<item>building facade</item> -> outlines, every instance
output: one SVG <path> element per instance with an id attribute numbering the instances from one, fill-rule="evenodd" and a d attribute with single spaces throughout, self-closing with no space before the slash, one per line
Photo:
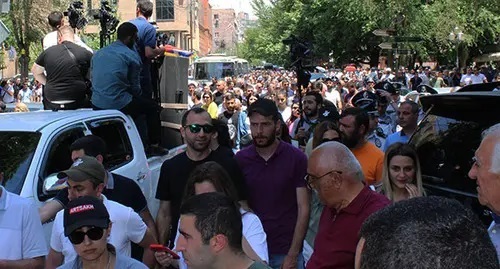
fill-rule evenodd
<path id="1" fill-rule="evenodd" d="M 238 23 L 236 14 L 234 9 L 212 9 L 213 19 L 213 30 L 214 34 L 213 39 L 213 52 L 225 52 L 231 54 L 237 46 L 238 40 Z"/>

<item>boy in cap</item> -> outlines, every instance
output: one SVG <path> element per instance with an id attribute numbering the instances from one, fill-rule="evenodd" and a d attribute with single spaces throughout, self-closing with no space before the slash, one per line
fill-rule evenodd
<path id="1" fill-rule="evenodd" d="M 95 197 L 89 196 L 84 196 L 70 201 L 64 212 L 64 234 L 72 244 L 77 254 L 77 258 L 59 267 L 62 269 L 85 268 L 89 267 L 100 268 L 147 268 L 145 265 L 135 260 L 120 253 L 117 253 L 115 247 L 106 241 L 111 235 L 112 223 L 108 212 L 102 201 Z"/>
<path id="2" fill-rule="evenodd" d="M 137 213 L 130 208 L 109 200 L 102 193 L 106 172 L 103 166 L 95 158 L 87 156 L 83 156 L 75 160 L 75 161 L 69 169 L 58 174 L 59 179 L 67 179 L 68 189 L 68 198 L 71 201 L 83 196 L 91 196 L 100 199 L 109 212 L 114 228 L 110 235 L 109 242 L 114 245 L 119 253 L 130 256 L 131 248 L 130 243 L 131 241 L 140 245 L 145 250 L 143 260 L 148 266 L 153 266 L 155 262 L 153 254 L 148 248 L 150 244 L 156 243 L 153 236 Z M 56 216 L 52 231 L 50 243 L 50 250 L 47 260 L 46 268 L 55 268 L 63 263 L 63 259 L 66 263 L 76 258 L 75 249 L 67 237 L 63 234 L 63 211 L 59 211 Z"/>

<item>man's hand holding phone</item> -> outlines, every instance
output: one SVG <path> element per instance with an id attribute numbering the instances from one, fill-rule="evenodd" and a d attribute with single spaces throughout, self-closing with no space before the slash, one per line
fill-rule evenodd
<path id="1" fill-rule="evenodd" d="M 165 246 L 157 244 L 150 244 L 150 249 L 155 252 L 154 254 L 156 259 L 159 264 L 165 267 L 172 265 L 177 265 L 176 267 L 178 267 L 178 265 L 176 261 L 174 261 L 180 259 L 180 256 L 176 253 Z"/>

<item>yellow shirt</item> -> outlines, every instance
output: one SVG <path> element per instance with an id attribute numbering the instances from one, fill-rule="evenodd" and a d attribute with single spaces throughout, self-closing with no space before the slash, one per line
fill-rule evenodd
<path id="1" fill-rule="evenodd" d="M 217 119 L 218 115 L 218 108 L 215 102 L 211 102 L 208 107 L 208 109 L 206 104 L 201 107 L 206 110 L 210 115 L 212 119 Z"/>

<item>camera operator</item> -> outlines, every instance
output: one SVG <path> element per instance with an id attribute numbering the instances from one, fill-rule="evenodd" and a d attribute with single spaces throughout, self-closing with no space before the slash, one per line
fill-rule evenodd
<path id="1" fill-rule="evenodd" d="M 53 31 L 44 36 L 42 43 L 44 51 L 45 50 L 49 48 L 58 44 L 58 29 L 64 25 L 63 13 L 62 13 L 58 11 L 52 11 L 48 16 L 48 22 L 51 27 Z M 77 34 L 74 34 L 74 43 L 84 48 L 92 53 L 93 52 L 91 48 L 86 45 L 80 38 Z"/>
<path id="2" fill-rule="evenodd" d="M 125 22 L 118 27 L 117 34 L 117 40 L 106 47 L 96 52 L 92 60 L 91 74 L 93 95 L 92 96 L 92 105 L 94 109 L 116 109 L 131 116 L 135 122 L 148 155 L 160 155 L 166 153 L 156 145 L 160 142 L 161 129 L 160 120 L 157 105 L 151 98 L 147 98 L 141 95 L 141 89 L 139 79 L 141 64 L 138 54 L 134 52 L 134 47 L 136 40 L 138 31 L 136 26 L 129 22 Z M 142 115 L 145 115 L 147 124 L 150 128 L 151 132 L 143 125 Z"/>
<path id="3" fill-rule="evenodd" d="M 32 72 L 36 80 L 45 85 L 44 94 L 44 109 L 54 110 L 75 109 L 82 108 L 88 105 L 86 102 L 88 72 L 92 56 L 91 52 L 75 44 L 74 33 L 73 29 L 69 26 L 61 26 L 58 30 L 58 44 L 49 48 L 41 53 L 33 65 Z"/>
<path id="4" fill-rule="evenodd" d="M 152 98 L 153 88 L 152 90 L 151 67 L 151 59 L 163 54 L 164 50 L 163 46 L 158 47 L 156 41 L 156 30 L 154 26 L 150 24 L 148 20 L 152 15 L 153 9 L 154 7 L 152 2 L 148 0 L 138 0 L 136 8 L 136 19 L 129 21 L 137 27 L 138 31 L 138 39 L 135 47 L 136 47 L 142 62 L 142 68 L 140 76 L 141 83 L 142 95 L 147 98 Z"/>

